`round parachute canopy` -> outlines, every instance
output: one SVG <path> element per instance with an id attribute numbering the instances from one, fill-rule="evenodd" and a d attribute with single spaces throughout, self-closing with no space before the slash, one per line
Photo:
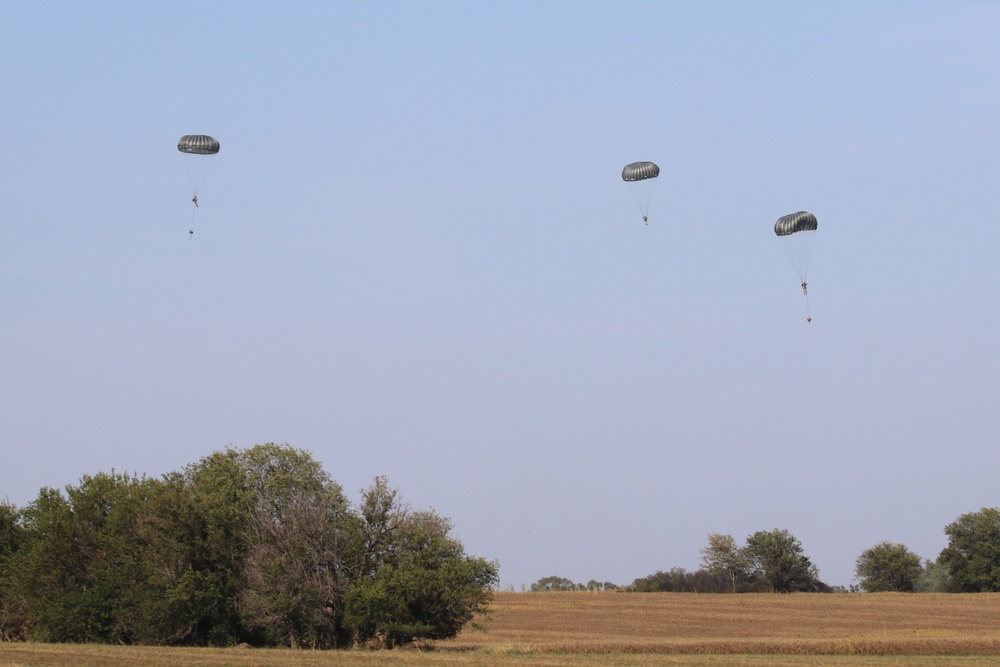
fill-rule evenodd
<path id="1" fill-rule="evenodd" d="M 799 211 L 799 212 L 784 216 L 778 219 L 775 225 L 775 232 L 777 236 L 788 236 L 800 232 L 813 231 L 817 230 L 818 225 L 817 220 L 813 214 L 805 211 Z"/>
<path id="2" fill-rule="evenodd" d="M 625 166 L 622 172 L 622 177 L 625 182 L 632 182 L 654 178 L 659 175 L 660 169 L 654 162 L 635 162 Z"/>
<path id="3" fill-rule="evenodd" d="M 177 148 L 180 152 L 184 153 L 200 155 L 213 155 L 219 152 L 220 148 L 219 142 L 213 137 L 206 135 L 185 135 L 179 140 Z"/>

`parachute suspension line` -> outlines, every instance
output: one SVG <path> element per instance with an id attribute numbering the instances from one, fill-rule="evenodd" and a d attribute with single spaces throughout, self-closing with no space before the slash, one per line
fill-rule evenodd
<path id="1" fill-rule="evenodd" d="M 187 160 L 189 182 L 191 186 L 193 194 L 196 198 L 211 170 L 214 163 L 215 154 L 200 157 L 195 160 Z"/>
<path id="2" fill-rule="evenodd" d="M 801 287 L 806 304 L 806 308 L 807 314 L 806 321 L 811 323 L 812 320 L 810 311 L 808 289 L 808 285 L 805 271 L 800 262 L 796 262 L 796 258 L 794 257 L 792 252 L 787 244 L 785 244 L 785 248 L 791 262 L 799 278 Z"/>
<path id="3" fill-rule="evenodd" d="M 633 198 L 642 216 L 643 222 L 648 226 L 648 215 L 651 204 L 652 197 L 655 190 L 656 181 L 651 180 L 640 183 L 630 183 L 629 186 Z"/>
<path id="4" fill-rule="evenodd" d="M 656 189 L 657 180 L 649 179 L 641 182 L 631 183 L 630 188 L 633 198 L 642 214 L 644 223 L 648 226 L 648 214 L 651 206 L 651 202 Z"/>
<path id="5" fill-rule="evenodd" d="M 632 194 L 635 201 L 639 209 L 642 214 L 644 223 L 648 226 L 648 212 L 650 204 L 647 200 L 644 208 L 643 203 L 640 199 L 635 189 L 632 189 Z"/>

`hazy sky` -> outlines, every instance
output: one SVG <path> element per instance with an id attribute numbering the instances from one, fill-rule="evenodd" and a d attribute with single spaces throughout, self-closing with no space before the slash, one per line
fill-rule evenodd
<path id="1" fill-rule="evenodd" d="M 829 585 L 850 585 L 857 555 L 885 539 L 933 560 L 947 543 L 942 528 L 964 513 L 999 505 L 997 375 L 1000 130 L 1000 2 L 531 2 L 9 2 L 0 25 L 0 118 L 2 122 L 0 280 L 0 498 L 26 506 L 44 486 L 61 487 L 110 469 L 160 476 L 218 450 L 276 441 L 312 452 L 350 497 L 383 474 L 410 504 L 450 517 L 469 553 L 500 561 L 502 585 L 521 588 L 549 575 L 626 584 L 661 569 L 696 569 L 709 532 L 745 536 L 778 527 L 794 533 Z M 802 209 L 819 219 L 809 276 L 810 325 L 797 275 L 772 229 L 776 218 Z M 192 193 L 177 142 L 183 134 L 211 134 L 222 143 L 201 191 L 191 239 Z M 620 175 L 626 162 L 654 160 L 661 168 L 647 226 Z"/>

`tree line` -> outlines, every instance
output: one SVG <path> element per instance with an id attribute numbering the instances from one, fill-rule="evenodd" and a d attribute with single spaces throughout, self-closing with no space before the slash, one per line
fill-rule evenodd
<path id="1" fill-rule="evenodd" d="M 885 541 L 868 548 L 856 558 L 855 575 L 859 583 L 849 588 L 829 586 L 820 580 L 818 570 L 805 553 L 800 541 L 786 529 L 759 531 L 748 536 L 741 546 L 733 536 L 714 533 L 709 534 L 707 544 L 701 550 L 701 567 L 694 573 L 678 567 L 637 579 L 627 586 L 591 581 L 586 586 L 558 576 L 546 577 L 531 585 L 531 591 L 576 590 L 618 590 L 628 592 L 698 592 L 721 593 L 774 592 L 779 593 L 856 591 L 877 592 L 1000 592 L 1000 508 L 986 508 L 961 516 L 944 528 L 949 543 L 935 560 L 923 560 L 904 545 Z"/>
<path id="2" fill-rule="evenodd" d="M 178 645 L 250 645 L 322 648 L 401 645 L 415 640 L 453 637 L 487 607 L 499 582 L 499 564 L 466 554 L 447 518 L 406 505 L 384 477 L 376 477 L 355 504 L 308 453 L 283 445 L 265 444 L 244 450 L 226 449 L 157 479 L 113 472 L 89 476 L 63 490 L 45 488 L 23 509 L 0 501 L 0 639 Z M 785 529 L 752 533 L 741 546 L 731 535 L 709 534 L 697 572 L 676 568 L 637 579 L 627 586 L 593 580 L 584 585 L 554 575 L 537 581 L 530 590 L 753 592 L 830 592 L 797 538 Z M 856 560 L 857 591 L 1000 592 L 1000 509 L 986 508 L 963 515 L 944 529 L 950 541 L 935 561 L 923 561 L 903 545 L 884 541 L 864 551 Z"/>
<path id="3" fill-rule="evenodd" d="M 382 476 L 375 479 L 356 503 L 350 503 L 339 486 L 308 453 L 284 445 L 266 444 L 244 450 L 226 449 L 157 479 L 113 472 L 89 476 L 62 491 L 45 487 L 26 508 L 0 502 L 0 635 L 7 640 L 176 645 L 249 645 L 324 648 L 401 645 L 421 638 L 436 639 L 454 636 L 477 614 L 485 611 L 499 582 L 498 563 L 469 555 L 451 534 L 451 522 L 432 511 L 411 509 Z"/>

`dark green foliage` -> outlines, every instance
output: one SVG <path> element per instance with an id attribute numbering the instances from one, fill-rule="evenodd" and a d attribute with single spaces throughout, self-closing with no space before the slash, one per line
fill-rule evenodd
<path id="1" fill-rule="evenodd" d="M 246 450 L 229 449 L 215 453 L 188 467 L 184 477 L 194 504 L 194 512 L 199 529 L 193 537 L 193 571 L 201 588 L 212 592 L 211 596 L 195 595 L 184 600 L 193 614 L 192 639 L 200 644 L 227 644 L 240 642 L 298 644 L 297 632 L 273 620 L 276 612 L 288 611 L 281 617 L 309 636 L 301 641 L 309 645 L 316 645 L 315 637 L 329 634 L 316 628 L 305 629 L 302 609 L 292 609 L 311 597 L 307 593 L 296 602 L 280 601 L 282 585 L 267 573 L 276 572 L 299 554 L 283 552 L 281 538 L 294 533 L 287 529 L 296 508 L 312 505 L 319 513 L 329 513 L 320 520 L 337 521 L 348 505 L 339 488 L 307 452 L 269 443 Z"/>
<path id="2" fill-rule="evenodd" d="M 204 645 L 255 644 L 331 648 L 377 639 L 386 644 L 453 636 L 477 613 L 484 612 L 497 582 L 497 564 L 467 556 L 460 542 L 449 536 L 450 523 L 432 512 L 415 512 L 400 504 L 384 479 L 378 478 L 357 509 L 351 507 L 338 486 L 306 452 L 268 443 L 246 450 L 225 450 L 157 480 L 113 473 L 84 477 L 79 486 L 59 490 L 43 489 L 36 500 L 22 510 L 0 504 L 0 627 L 4 638 L 31 638 L 44 641 Z"/>
<path id="3" fill-rule="evenodd" d="M 530 590 L 534 592 L 561 591 L 570 591 L 583 590 L 584 586 L 566 578 L 555 576 L 549 576 L 541 579 L 531 585 Z"/>
<path id="4" fill-rule="evenodd" d="M 730 535 L 710 534 L 708 544 L 702 550 L 702 569 L 690 573 L 682 568 L 674 568 L 666 572 L 660 571 L 634 581 L 626 590 L 638 592 L 701 592 L 718 593 L 751 592 L 829 592 L 833 590 L 819 580 L 816 568 L 804 554 L 798 540 L 786 530 L 760 531 L 748 537 L 745 546 L 740 547 Z"/>
<path id="5" fill-rule="evenodd" d="M 150 640 L 150 617 L 158 613 L 147 604 L 153 599 L 154 571 L 145 556 L 149 549 L 140 526 L 145 516 L 150 492 L 157 481 L 113 473 L 83 478 L 79 487 L 68 487 L 65 496 L 56 490 L 43 489 L 36 500 L 24 511 L 26 539 L 15 560 L 16 584 L 35 623 L 32 634 L 36 638 L 52 641 L 129 643 Z"/>
<path id="6" fill-rule="evenodd" d="M 432 512 L 416 512 L 398 503 L 396 491 L 389 488 L 384 478 L 377 478 L 372 486 L 364 492 L 360 509 L 361 521 L 355 526 L 360 537 L 354 578 L 345 598 L 344 620 L 354 642 L 392 647 L 408 643 L 417 638 L 441 639 L 455 636 L 476 614 L 485 612 L 493 590 L 498 583 L 498 564 L 483 559 L 466 556 L 460 543 L 449 537 L 450 523 Z"/>
<path id="7" fill-rule="evenodd" d="M 2 567 L 12 555 L 18 551 L 24 538 L 24 529 L 21 523 L 21 514 L 17 508 L 6 502 L 0 502 L 0 567 Z"/>
<path id="8" fill-rule="evenodd" d="M 828 588 L 818 580 L 818 570 L 805 555 L 799 541 L 786 530 L 775 529 L 771 531 L 759 531 L 748 537 L 746 549 L 754 568 L 767 584 L 771 591 L 782 593 L 826 590 Z"/>
<path id="9" fill-rule="evenodd" d="M 993 592 L 1000 591 L 1000 508 L 984 508 L 977 512 L 964 514 L 944 529 L 950 544 L 939 554 L 938 563 L 947 568 L 951 587 L 958 592 Z"/>
<path id="10" fill-rule="evenodd" d="M 0 641 L 9 641 L 17 639 L 24 639 L 27 631 L 28 619 L 22 596 L 12 587 L 15 580 L 13 572 L 14 557 L 21 548 L 25 538 L 25 534 L 19 509 L 3 501 L 0 505 Z"/>
<path id="11" fill-rule="evenodd" d="M 867 592 L 913 592 L 923 572 L 920 557 L 901 544 L 883 542 L 864 551 L 857 559 L 855 572 L 862 589 Z"/>
<path id="12" fill-rule="evenodd" d="M 665 572 L 661 571 L 640 579 L 636 579 L 628 589 L 635 592 L 701 592 L 718 593 L 727 591 L 727 581 L 704 570 L 698 570 L 693 573 L 678 567 Z"/>

